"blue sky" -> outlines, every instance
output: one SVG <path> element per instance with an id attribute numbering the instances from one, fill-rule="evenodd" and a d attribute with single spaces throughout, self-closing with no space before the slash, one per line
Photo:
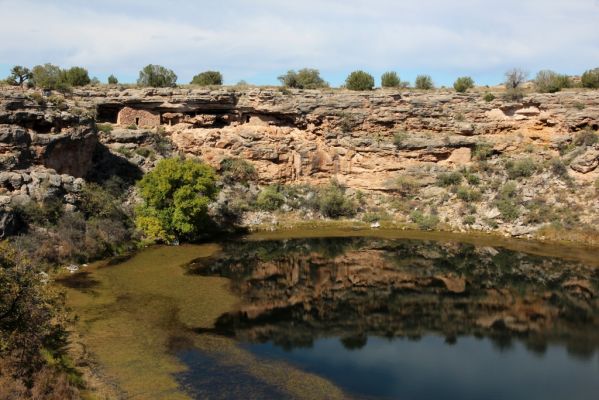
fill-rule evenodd
<path id="1" fill-rule="evenodd" d="M 534 73 L 540 69 L 552 69 L 562 73 L 579 74 L 589 68 L 599 67 L 599 0 L 453 0 L 304 0 L 300 1 L 254 0 L 187 1 L 177 0 L 108 0 L 98 1 L 58 0 L 0 0 L 0 77 L 7 75 L 11 66 L 17 64 L 29 66 L 49 62 L 65 67 L 80 65 L 102 80 L 113 72 L 123 82 L 135 82 L 140 68 L 149 63 L 165 65 L 176 72 L 180 83 L 188 83 L 194 74 L 209 69 L 222 70 L 226 83 L 232 84 L 242 79 L 254 84 L 277 84 L 276 77 L 287 70 L 305 67 L 318 68 L 325 79 L 335 86 L 340 85 L 351 70 L 363 69 L 378 77 L 386 70 L 396 70 L 402 79 L 412 81 L 418 73 L 430 74 L 438 85 L 449 85 L 457 76 L 470 75 L 480 84 L 495 84 L 502 81 L 504 71 L 517 66 Z"/>

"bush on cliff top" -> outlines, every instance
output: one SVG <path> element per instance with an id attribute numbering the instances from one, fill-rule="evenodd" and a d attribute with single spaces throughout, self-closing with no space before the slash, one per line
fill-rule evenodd
<path id="1" fill-rule="evenodd" d="M 463 93 L 470 89 L 474 87 L 474 80 L 470 77 L 466 76 L 464 77 L 460 77 L 454 82 L 453 86 L 456 91 L 460 93 Z"/>
<path id="2" fill-rule="evenodd" d="M 149 64 L 142 69 L 139 73 L 139 77 L 137 81 L 137 86 L 154 87 L 176 87 L 177 75 L 173 71 L 162 66 Z"/>
<path id="3" fill-rule="evenodd" d="M 356 91 L 371 90 L 373 89 L 375 84 L 373 76 L 364 71 L 359 70 L 353 72 L 346 78 L 345 85 L 347 89 Z"/>
<path id="4" fill-rule="evenodd" d="M 536 90 L 542 93 L 554 93 L 560 91 L 561 89 L 571 87 L 570 78 L 566 75 L 562 75 L 550 70 L 543 70 L 538 72 L 536 76 L 534 81 Z"/>
<path id="5" fill-rule="evenodd" d="M 217 71 L 205 71 L 195 75 L 192 79 L 191 84 L 202 86 L 219 85 L 223 85 L 223 77 L 221 73 Z"/>
<path id="6" fill-rule="evenodd" d="M 328 87 L 328 83 L 321 78 L 319 70 L 307 68 L 303 68 L 298 71 L 290 70 L 285 74 L 278 77 L 278 79 L 285 87 L 301 89 L 315 89 Z"/>
<path id="7" fill-rule="evenodd" d="M 211 167 L 195 160 L 174 158 L 161 160 L 154 169 L 145 175 L 137 184 L 143 202 L 136 210 L 136 224 L 148 239 L 170 242 L 176 239 L 193 241 L 202 237 L 211 222 L 208 213 L 208 205 L 215 197 L 217 192 L 215 172 Z"/>
<path id="8" fill-rule="evenodd" d="M 416 78 L 415 83 L 415 87 L 416 89 L 425 90 L 429 90 L 434 88 L 434 84 L 432 78 L 428 75 L 418 75 Z"/>
<path id="9" fill-rule="evenodd" d="M 384 88 L 395 88 L 400 87 L 401 83 L 400 79 L 397 73 L 393 71 L 389 71 L 391 72 L 386 72 L 382 74 L 381 79 L 381 86 Z"/>
<path id="10" fill-rule="evenodd" d="M 595 89 L 599 88 L 599 68 L 595 68 L 595 69 L 588 70 L 583 73 L 581 77 L 581 82 L 583 87 L 587 88 L 591 88 Z"/>

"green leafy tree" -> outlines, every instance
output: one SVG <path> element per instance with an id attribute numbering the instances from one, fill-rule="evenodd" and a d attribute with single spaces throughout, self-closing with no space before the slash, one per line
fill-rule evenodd
<path id="1" fill-rule="evenodd" d="M 69 85 L 65 78 L 64 71 L 59 67 L 49 63 L 33 67 L 32 72 L 32 80 L 35 86 L 43 89 L 60 90 L 69 90 Z"/>
<path id="2" fill-rule="evenodd" d="M 194 76 L 191 82 L 191 84 L 202 86 L 219 85 L 223 85 L 223 77 L 221 73 L 217 71 L 204 71 Z"/>
<path id="3" fill-rule="evenodd" d="M 136 83 L 140 86 L 149 87 L 176 87 L 177 75 L 173 71 L 162 66 L 150 64 L 145 67 L 139 72 L 139 77 Z"/>
<path id="4" fill-rule="evenodd" d="M 581 77 L 581 82 L 583 87 L 587 88 L 591 88 L 595 89 L 599 88 L 599 68 L 595 68 L 595 69 L 588 70 L 583 73 Z"/>
<path id="5" fill-rule="evenodd" d="M 460 93 L 463 93 L 470 89 L 474 87 L 474 82 L 472 78 L 467 76 L 463 77 L 459 77 L 454 83 L 453 86 L 456 91 Z"/>
<path id="6" fill-rule="evenodd" d="M 430 90 L 434 88 L 434 84 L 432 78 L 428 75 L 418 75 L 415 80 L 415 87 L 416 89 L 425 90 Z"/>
<path id="7" fill-rule="evenodd" d="M 118 80 L 117 77 L 112 74 L 108 77 L 107 82 L 109 83 L 107 84 L 114 85 L 118 84 Z"/>
<path id="8" fill-rule="evenodd" d="M 143 203 L 136 210 L 136 225 L 149 239 L 169 242 L 178 239 L 193 241 L 199 239 L 209 226 L 208 205 L 215 197 L 217 193 L 215 172 L 211 167 L 200 162 L 190 159 L 171 158 L 161 160 L 154 169 L 145 175 L 137 184 Z"/>
<path id="9" fill-rule="evenodd" d="M 319 70 L 307 68 L 303 68 L 298 71 L 290 70 L 285 74 L 278 77 L 278 79 L 285 87 L 303 89 L 314 89 L 328 87 L 328 83 L 321 78 Z"/>
<path id="10" fill-rule="evenodd" d="M 32 78 L 32 73 L 28 68 L 21 66 L 14 66 L 11 70 L 11 72 L 7 80 L 8 83 L 15 86 L 22 86 L 27 81 Z"/>
<path id="11" fill-rule="evenodd" d="M 543 70 L 538 72 L 535 78 L 535 87 L 539 92 L 544 93 L 554 93 L 560 91 L 561 89 L 570 87 L 571 85 L 570 78 L 566 75 L 562 75 L 550 70 Z"/>
<path id="12" fill-rule="evenodd" d="M 84 86 L 90 84 L 91 81 L 88 72 L 85 68 L 74 66 L 64 72 L 64 79 L 69 85 L 74 86 Z"/>
<path id="13" fill-rule="evenodd" d="M 1 242 L 0 247 L 0 365 L 4 368 L 12 364 L 15 375 L 24 378 L 28 378 L 44 364 L 44 357 L 41 352 L 56 356 L 66 344 L 66 339 L 64 305 L 52 285 L 46 285 L 41 278 L 41 268 L 33 264 L 6 242 Z"/>
<path id="14" fill-rule="evenodd" d="M 389 71 L 382 74 L 381 79 L 381 86 L 385 88 L 395 88 L 400 87 L 401 83 L 400 79 L 397 73 L 393 71 Z"/>
<path id="15" fill-rule="evenodd" d="M 374 88 L 374 77 L 368 73 L 362 70 L 358 70 L 353 72 L 346 78 L 345 85 L 347 89 L 356 91 L 371 90 Z"/>

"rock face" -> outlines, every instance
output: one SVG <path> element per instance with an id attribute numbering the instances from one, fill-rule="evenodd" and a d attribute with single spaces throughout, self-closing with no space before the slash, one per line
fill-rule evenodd
<path id="1" fill-rule="evenodd" d="M 99 143 L 93 120 L 89 118 L 74 114 L 51 104 L 41 104 L 18 93 L 9 93 L 0 94 L 0 237 L 14 233 L 21 227 L 14 214 L 15 208 L 25 205 L 31 201 L 44 201 L 51 198 L 56 198 L 68 203 L 72 203 L 85 182 L 82 178 L 87 176 L 93 165 L 93 156 Z"/>
<path id="2" fill-rule="evenodd" d="M 351 187 L 369 190 L 385 190 L 397 171 L 407 170 L 416 165 L 469 165 L 472 151 L 478 144 L 487 143 L 498 153 L 511 153 L 531 144 L 544 147 L 549 153 L 556 152 L 559 141 L 586 127 L 597 129 L 599 113 L 599 95 L 595 92 L 544 94 L 533 95 L 518 103 L 496 100 L 486 103 L 479 94 L 409 92 L 287 91 L 252 89 L 238 92 L 230 90 L 149 89 L 99 92 L 82 92 L 78 94 L 98 106 L 98 119 L 116 123 L 115 113 L 136 109 L 161 115 L 168 134 L 178 149 L 188 154 L 199 156 L 217 167 L 223 158 L 237 157 L 249 160 L 256 166 L 263 183 L 323 183 L 334 177 Z M 580 167 L 577 171 L 590 171 L 588 167 Z M 586 106 L 581 111 L 579 104 Z"/>
<path id="3" fill-rule="evenodd" d="M 413 210 L 438 215 L 454 229 L 498 230 L 508 235 L 529 236 L 546 222 L 560 222 L 566 216 L 568 225 L 584 223 L 588 226 L 599 224 L 599 205 L 593 183 L 599 179 L 599 150 L 596 131 L 599 127 L 599 92 L 578 90 L 549 94 L 532 94 L 517 102 L 502 100 L 500 94 L 491 102 L 484 101 L 481 93 L 457 93 L 447 90 L 429 92 L 382 90 L 359 92 L 339 90 L 284 90 L 252 88 L 240 91 L 227 88 L 216 90 L 182 89 L 79 89 L 58 102 L 59 94 L 39 100 L 33 93 L 4 88 L 0 94 L 0 169 L 17 173 L 23 182 L 34 172 L 56 175 L 62 183 L 62 176 L 100 180 L 116 174 L 132 181 L 153 167 L 160 158 L 180 153 L 201 158 L 218 169 L 225 158 L 242 158 L 256 167 L 259 185 L 282 184 L 322 185 L 336 180 L 356 193 L 360 191 L 391 199 L 374 201 L 374 208 L 407 219 Z M 12 183 L 7 179 L 2 189 L 11 196 L 42 198 L 35 188 Z M 516 189 L 511 210 L 500 197 L 500 190 L 508 180 L 515 180 Z M 465 180 L 445 187 L 436 183 L 441 174 L 460 170 Z M 517 165 L 511 170 L 513 164 L 529 158 L 533 165 Z M 459 184 L 467 186 L 458 192 Z"/>

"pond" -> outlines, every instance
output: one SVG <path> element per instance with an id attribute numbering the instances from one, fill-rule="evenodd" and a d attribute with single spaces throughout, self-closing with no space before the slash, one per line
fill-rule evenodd
<path id="1" fill-rule="evenodd" d="M 68 289 L 68 301 L 80 316 L 79 326 L 83 340 L 109 376 L 132 398 L 244 398 L 464 399 L 594 399 L 599 389 L 599 260 L 596 251 L 527 243 L 407 234 L 368 236 L 358 233 L 337 233 L 318 238 L 289 234 L 197 246 L 153 247 L 121 262 L 100 265 L 61 280 Z"/>

